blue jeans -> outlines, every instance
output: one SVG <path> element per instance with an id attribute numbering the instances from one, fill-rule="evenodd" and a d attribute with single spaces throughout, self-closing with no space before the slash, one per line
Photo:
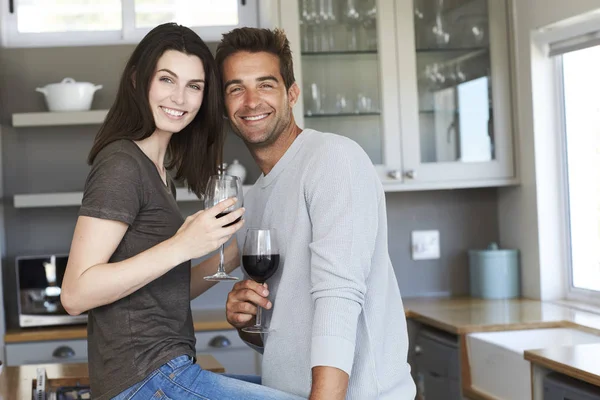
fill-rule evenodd
<path id="1" fill-rule="evenodd" d="M 111 400 L 145 400 L 149 399 L 180 400 L 190 399 L 195 400 L 299 400 L 304 398 L 260 385 L 260 377 L 252 376 L 222 375 L 202 370 L 189 356 L 185 355 L 175 358 L 154 371 L 142 381 L 127 389 Z"/>

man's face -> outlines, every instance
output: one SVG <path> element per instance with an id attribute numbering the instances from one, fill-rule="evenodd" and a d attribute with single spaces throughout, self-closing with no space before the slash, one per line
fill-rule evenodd
<path id="1" fill-rule="evenodd" d="M 292 119 L 292 107 L 298 99 L 298 89 L 296 83 L 287 91 L 280 70 L 279 57 L 266 52 L 253 53 L 245 52 L 238 52 L 226 58 L 223 65 L 223 74 L 226 112 L 234 132 L 248 144 L 257 147 L 267 146 L 275 142 L 290 124 Z"/>

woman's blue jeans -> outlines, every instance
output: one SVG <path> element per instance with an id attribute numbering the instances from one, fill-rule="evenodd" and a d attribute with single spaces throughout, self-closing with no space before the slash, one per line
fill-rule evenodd
<path id="1" fill-rule="evenodd" d="M 299 400 L 304 398 L 260 385 L 260 376 L 242 376 L 218 374 L 203 370 L 189 356 L 185 355 L 175 358 L 162 366 L 140 382 L 127 389 L 112 399 L 115 400 L 146 400 L 150 399 L 179 400 L 189 399 L 194 400 L 235 400 L 239 399 L 248 400 Z"/>

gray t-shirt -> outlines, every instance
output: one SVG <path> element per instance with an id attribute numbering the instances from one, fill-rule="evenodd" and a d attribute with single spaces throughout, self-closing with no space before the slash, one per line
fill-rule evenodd
<path id="1" fill-rule="evenodd" d="M 175 267 L 162 276 L 131 294 L 113 303 L 90 310 L 88 320 L 88 353 L 91 388 L 94 399 L 109 399 L 143 379 L 150 373 L 171 359 L 184 354 L 195 357 L 195 339 L 190 304 L 190 261 Z M 154 164 L 133 141 L 119 140 L 108 145 L 97 155 L 85 184 L 84 195 L 79 215 L 120 221 L 130 225 L 109 262 L 122 261 L 148 249 L 173 236 L 184 222 L 175 199 L 175 188 L 171 178 L 165 186 Z"/>

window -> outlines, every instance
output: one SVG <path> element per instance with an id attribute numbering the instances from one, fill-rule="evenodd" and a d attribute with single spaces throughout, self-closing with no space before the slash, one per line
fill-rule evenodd
<path id="1" fill-rule="evenodd" d="M 219 41 L 222 33 L 240 26 L 257 26 L 257 0 L 71 0 L 0 0 L 3 4 L 3 45 L 10 47 L 27 47 L 75 45 L 136 43 L 153 27 L 162 23 L 173 21 L 192 28 L 206 41 Z"/>
<path id="2" fill-rule="evenodd" d="M 600 65 L 600 47 L 594 42 L 591 48 L 580 45 L 557 57 L 561 72 L 563 99 L 564 142 L 567 197 L 567 211 L 569 230 L 571 271 L 571 291 L 592 293 L 600 291 L 600 75 L 597 70 Z"/>

